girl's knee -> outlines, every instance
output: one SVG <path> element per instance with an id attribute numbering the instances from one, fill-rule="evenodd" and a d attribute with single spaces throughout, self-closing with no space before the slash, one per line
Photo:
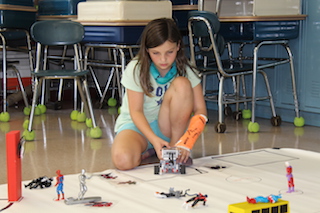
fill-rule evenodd
<path id="1" fill-rule="evenodd" d="M 123 153 L 113 153 L 112 156 L 113 163 L 116 168 L 120 170 L 129 170 L 134 168 L 138 166 L 139 166 L 140 162 L 140 158 L 139 160 L 135 160 L 135 158 L 129 154 Z"/>

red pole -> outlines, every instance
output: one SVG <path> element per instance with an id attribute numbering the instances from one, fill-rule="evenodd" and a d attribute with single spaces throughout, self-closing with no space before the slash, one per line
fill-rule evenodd
<path id="1" fill-rule="evenodd" d="M 21 170 L 21 162 L 19 146 L 20 138 L 20 131 L 12 131 L 6 134 L 6 142 L 7 164 L 7 170 L 8 192 L 8 201 L 10 202 L 15 201 L 19 201 L 22 197 L 21 183 L 22 179 Z"/>

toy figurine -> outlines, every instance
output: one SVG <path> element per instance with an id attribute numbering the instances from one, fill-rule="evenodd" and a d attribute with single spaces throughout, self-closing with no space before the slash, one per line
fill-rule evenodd
<path id="1" fill-rule="evenodd" d="M 53 180 L 52 178 L 48 178 L 47 176 L 43 176 L 33 180 L 26 185 L 25 186 L 24 184 L 25 188 L 29 187 L 29 189 L 35 189 L 39 187 L 41 188 L 41 189 L 50 187 Z"/>
<path id="2" fill-rule="evenodd" d="M 183 193 L 182 189 L 181 191 L 179 190 L 175 191 L 173 187 L 170 187 L 169 189 L 169 193 L 161 192 L 162 193 L 158 192 L 155 192 L 155 196 L 159 198 L 165 198 L 174 197 L 176 198 L 185 197 L 187 193 L 188 190 L 189 192 L 189 189 L 186 190 L 184 194 Z"/>
<path id="3" fill-rule="evenodd" d="M 88 203 L 92 202 L 96 202 L 101 200 L 101 197 L 88 197 L 84 198 L 85 193 L 87 192 L 86 179 L 89 179 L 93 176 L 88 177 L 86 176 L 85 171 L 83 168 L 80 175 L 79 174 L 80 187 L 80 191 L 77 199 L 71 197 L 66 199 L 65 202 L 67 205 L 78 204 Z"/>
<path id="4" fill-rule="evenodd" d="M 106 179 L 115 179 L 118 177 L 116 176 L 111 176 L 111 173 L 106 173 L 108 174 L 101 174 L 100 176 Z"/>
<path id="5" fill-rule="evenodd" d="M 272 195 L 266 196 L 268 197 L 258 196 L 254 198 L 251 198 L 247 197 L 247 202 L 252 204 L 261 203 L 275 203 L 279 200 L 278 199 L 282 197 L 279 193 L 279 195 L 274 195 L 270 194 Z"/>
<path id="6" fill-rule="evenodd" d="M 56 184 L 55 184 L 58 197 L 59 198 L 55 199 L 55 201 L 59 201 L 60 200 L 60 196 L 61 196 L 61 200 L 64 200 L 64 195 L 63 186 L 64 176 L 62 175 L 60 170 L 57 170 L 56 173 L 57 174 L 56 181 L 57 181 Z"/>
<path id="7" fill-rule="evenodd" d="M 286 170 L 287 174 L 286 175 L 288 182 L 288 189 L 287 193 L 290 193 L 295 191 L 294 188 L 294 179 L 292 173 L 292 168 L 290 164 L 289 163 L 289 162 L 284 163 L 286 164 Z"/>
<path id="8" fill-rule="evenodd" d="M 93 176 L 88 177 L 86 176 L 85 171 L 83 168 L 82 171 L 80 175 L 79 174 L 80 187 L 80 191 L 78 195 L 78 200 L 84 199 L 83 198 L 85 193 L 87 192 L 86 179 L 89 179 Z"/>
<path id="9" fill-rule="evenodd" d="M 203 203 L 203 206 L 205 206 L 207 199 L 208 196 L 206 195 L 204 195 L 200 193 L 198 194 L 194 197 L 193 197 L 188 200 L 183 204 L 185 207 L 185 204 L 187 209 L 188 205 L 187 205 L 188 203 L 193 201 L 192 205 L 190 206 L 192 207 L 196 206 L 196 204 L 200 201 L 204 202 Z"/>
<path id="10" fill-rule="evenodd" d="M 176 148 L 166 148 L 162 149 L 162 160 L 160 161 L 160 165 L 155 165 L 154 168 L 154 174 L 171 173 L 179 173 L 184 174 L 186 173 L 185 169 L 185 165 L 184 165 L 177 163 L 177 159 L 179 155 L 179 150 Z"/>
<path id="11" fill-rule="evenodd" d="M 110 202 L 91 202 L 86 204 L 85 205 L 85 206 L 98 207 L 109 207 L 114 203 Z"/>
<path id="12" fill-rule="evenodd" d="M 127 181 L 117 183 L 119 184 L 127 184 L 131 185 L 136 184 L 136 181 L 132 181 L 131 180 Z"/>

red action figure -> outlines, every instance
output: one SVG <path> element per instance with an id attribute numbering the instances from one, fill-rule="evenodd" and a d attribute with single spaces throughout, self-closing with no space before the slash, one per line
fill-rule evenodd
<path id="1" fill-rule="evenodd" d="M 200 201 L 203 201 L 203 205 L 205 206 L 207 199 L 208 196 L 206 195 L 204 195 L 200 193 L 196 195 L 197 196 L 191 198 L 184 203 L 185 206 L 186 204 L 193 201 L 192 205 L 190 206 L 193 207 Z"/>
<path id="2" fill-rule="evenodd" d="M 58 187 L 56 189 L 58 196 L 57 200 L 56 198 L 55 201 L 59 201 L 60 199 L 60 194 L 61 196 L 61 200 L 65 200 L 64 199 L 63 184 L 64 176 L 62 175 L 60 170 L 57 170 L 56 173 L 58 176 L 56 177 L 56 181 L 57 181 L 55 185 L 56 186 Z"/>
<path id="3" fill-rule="evenodd" d="M 287 193 L 290 193 L 295 191 L 294 188 L 294 179 L 292 173 L 292 168 L 289 163 L 289 162 L 284 163 L 286 164 L 286 170 L 287 174 L 286 175 L 288 182 L 288 189 Z"/>

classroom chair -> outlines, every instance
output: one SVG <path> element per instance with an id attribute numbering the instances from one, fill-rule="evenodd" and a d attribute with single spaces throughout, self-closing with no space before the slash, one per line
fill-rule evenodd
<path id="1" fill-rule="evenodd" d="M 73 79 L 80 95 L 86 117 L 86 123 L 90 130 L 90 136 L 93 138 L 100 138 L 102 133 L 100 128 L 97 125 L 94 116 L 91 99 L 86 78 L 89 71 L 87 70 L 83 70 L 80 63 L 79 50 L 79 44 L 82 40 L 84 36 L 84 27 L 79 23 L 68 20 L 46 20 L 35 22 L 31 27 L 30 33 L 36 44 L 36 59 L 35 70 L 31 73 L 34 77 L 34 89 L 32 103 L 28 128 L 23 134 L 26 140 L 34 140 L 35 134 L 32 128 L 33 119 L 36 112 L 45 108 L 40 104 L 40 109 L 36 111 L 38 101 L 39 91 L 44 80 L 49 79 Z M 75 64 L 74 69 L 63 69 L 59 68 L 53 69 L 46 69 L 42 67 L 40 63 L 43 60 L 46 64 L 47 56 L 43 51 L 43 47 L 48 46 L 67 46 L 73 46 L 74 56 L 74 62 Z M 80 114 L 84 112 L 79 112 Z"/>
<path id="2" fill-rule="evenodd" d="M 191 11 L 189 14 L 188 26 L 190 49 L 190 56 L 192 64 L 194 64 L 200 72 L 204 84 L 203 88 L 204 96 L 207 101 L 217 101 L 219 117 L 218 122 L 215 126 L 216 132 L 221 133 L 226 132 L 226 125 L 224 122 L 224 110 L 223 106 L 231 104 L 247 103 L 258 100 L 269 100 L 272 114 L 272 123 L 275 127 L 281 124 L 281 118 L 276 114 L 272 94 L 267 76 L 262 67 L 257 67 L 258 69 L 254 71 L 253 62 L 244 62 L 231 57 L 224 57 L 222 60 L 222 55 L 227 45 L 223 38 L 219 33 L 220 27 L 220 22 L 216 14 L 208 11 Z M 248 97 L 244 88 L 241 94 L 239 90 L 242 78 L 242 81 L 243 88 L 245 83 L 243 79 L 246 76 L 250 76 L 254 82 L 256 73 L 260 73 L 264 80 L 267 96 L 256 97 L 254 93 L 252 97 Z M 213 100 L 212 98 L 212 94 L 207 95 L 206 85 L 207 77 L 210 75 L 217 76 L 219 86 L 218 91 L 217 98 Z M 250 122 L 248 128 L 250 132 L 255 132 L 259 131 L 259 124 L 255 122 Z M 232 94 L 228 93 L 228 88 L 225 87 L 225 80 L 230 79 L 237 84 L 232 86 Z"/>

